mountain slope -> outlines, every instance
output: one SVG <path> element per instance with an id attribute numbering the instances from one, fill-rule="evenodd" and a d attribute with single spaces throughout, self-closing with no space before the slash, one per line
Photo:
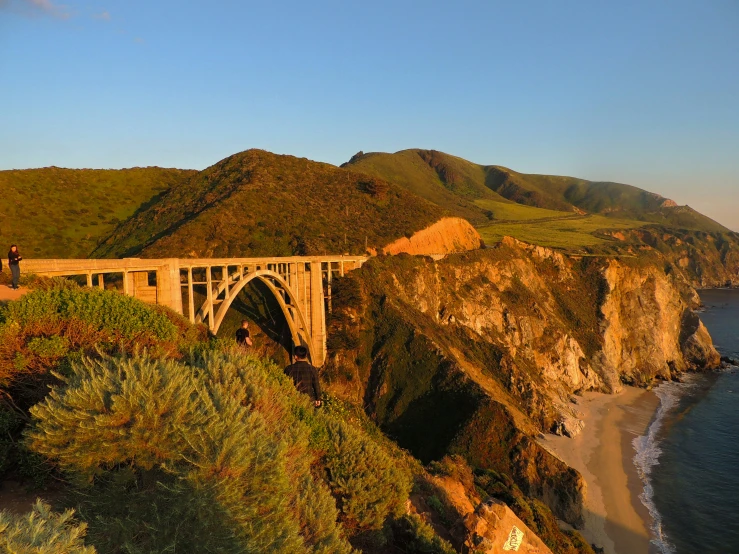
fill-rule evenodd
<path id="1" fill-rule="evenodd" d="M 361 172 L 381 178 L 403 187 L 459 216 L 467 219 L 477 226 L 489 222 L 490 218 L 485 209 L 475 204 L 476 200 L 485 200 L 508 204 L 512 203 L 484 185 L 485 173 L 482 167 L 462 159 L 435 151 L 421 150 L 404 150 L 394 154 L 380 153 L 358 154 L 341 167 Z"/>
<path id="2" fill-rule="evenodd" d="M 528 174 L 519 173 L 501 166 L 476 164 L 438 151 L 413 149 L 400 151 L 394 154 L 374 153 L 356 155 L 344 166 L 379 177 L 400 185 L 462 217 L 466 217 L 476 225 L 481 226 L 488 220 L 512 219 L 521 220 L 536 220 L 557 215 L 520 209 L 514 218 L 509 217 L 511 202 L 524 206 L 559 212 L 560 218 L 573 214 L 594 214 L 691 230 L 711 232 L 728 232 L 725 227 L 686 206 L 678 206 L 673 202 L 656 194 L 625 184 L 589 181 L 572 177 Z"/>
<path id="3" fill-rule="evenodd" d="M 444 215 L 445 210 L 383 180 L 323 163 L 256 150 L 249 150 L 229 157 L 173 188 L 156 203 L 127 221 L 95 252 L 95 256 L 106 257 L 140 255 L 146 257 L 189 256 L 234 256 L 336 253 L 364 253 L 367 248 L 377 248 L 428 226 Z"/>
<path id="4" fill-rule="evenodd" d="M 139 209 L 156 201 L 159 195 L 174 185 L 188 179 L 195 171 L 152 167 L 117 170 L 68 169 L 50 167 L 38 169 L 0 171 L 0 186 L 4 208 L 0 213 L 0 243 L 5 247 L 16 242 L 27 257 L 87 257 L 100 241 L 112 233 L 118 224 L 131 216 Z"/>

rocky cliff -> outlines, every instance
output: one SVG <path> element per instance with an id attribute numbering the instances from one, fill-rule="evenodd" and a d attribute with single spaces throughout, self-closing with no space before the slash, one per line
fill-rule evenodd
<path id="1" fill-rule="evenodd" d="M 481 248 L 482 240 L 479 234 L 467 220 L 453 217 L 445 217 L 430 226 L 415 233 L 411 236 L 401 238 L 389 244 L 382 249 L 385 254 L 393 254 L 406 253 L 416 255 L 440 255 L 467 251 Z"/>
<path id="2" fill-rule="evenodd" d="M 700 288 L 731 287 L 739 287 L 739 233 L 731 232 L 709 232 L 654 226 L 624 231 L 612 231 L 605 233 L 621 242 L 618 249 L 638 255 L 653 250 L 659 252 L 663 257 L 670 270 L 679 273 L 695 287 Z"/>
<path id="3" fill-rule="evenodd" d="M 330 356 L 324 373 L 332 391 L 362 405 L 387 433 L 427 464 L 450 453 L 463 456 L 472 466 L 510 476 L 526 496 L 540 499 L 560 518 L 577 525 L 581 521 L 584 484 L 579 474 L 538 446 L 532 437 L 542 430 L 574 435 L 581 426 L 572 396 L 586 390 L 614 391 L 626 383 L 646 385 L 655 379 L 669 379 L 684 371 L 708 368 L 720 362 L 706 330 L 692 311 L 698 304 L 697 295 L 681 274 L 664 269 L 670 265 L 657 253 L 640 257 L 569 257 L 555 251 L 507 239 L 494 248 L 447 256 L 441 260 L 401 255 L 374 259 L 336 284 L 329 333 Z"/>

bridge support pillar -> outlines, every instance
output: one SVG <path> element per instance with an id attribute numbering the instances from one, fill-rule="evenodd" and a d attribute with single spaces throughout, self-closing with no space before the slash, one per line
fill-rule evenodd
<path id="1" fill-rule="evenodd" d="M 157 293 L 157 303 L 166 306 L 183 315 L 183 310 L 181 289 L 179 259 L 167 259 L 166 264 L 161 266 L 157 271 L 156 279 Z"/>
<path id="2" fill-rule="evenodd" d="M 325 311 L 321 262 L 311 262 L 310 267 L 310 304 L 311 336 L 314 355 L 316 359 L 311 362 L 318 368 L 324 363 L 326 356 L 326 326 Z"/>

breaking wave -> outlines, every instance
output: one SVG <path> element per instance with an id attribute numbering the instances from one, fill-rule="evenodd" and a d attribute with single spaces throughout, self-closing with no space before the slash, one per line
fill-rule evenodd
<path id="1" fill-rule="evenodd" d="M 647 509 L 652 519 L 652 537 L 651 541 L 659 550 L 660 554 L 676 554 L 677 550 L 671 542 L 663 529 L 662 516 L 658 511 L 654 502 L 654 492 L 650 477 L 654 467 L 659 464 L 659 458 L 662 453 L 659 442 L 660 433 L 666 417 L 672 412 L 677 405 L 680 398 L 694 386 L 692 376 L 687 376 L 683 382 L 669 382 L 660 385 L 653 390 L 660 400 L 660 404 L 650 425 L 644 435 L 637 437 L 632 441 L 636 454 L 633 460 L 640 478 L 643 484 L 643 491 L 639 496 L 640 500 Z"/>

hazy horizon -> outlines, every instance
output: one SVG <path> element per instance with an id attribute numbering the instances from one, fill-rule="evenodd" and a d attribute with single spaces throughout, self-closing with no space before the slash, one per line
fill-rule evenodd
<path id="1" fill-rule="evenodd" d="M 520 172 L 564 175 L 631 184 L 688 205 L 739 232 L 739 74 L 734 70 L 739 41 L 739 4 L 726 0 L 697 4 L 683 0 L 667 3 L 628 2 L 597 6 L 582 1 L 560 6 L 541 1 L 518 5 L 483 2 L 381 2 L 351 6 L 344 2 L 286 3 L 276 6 L 247 2 L 176 2 L 108 1 L 0 0 L 0 144 L 0 169 L 53 166 L 116 168 L 152 165 L 201 169 L 237 152 L 253 147 L 340 165 L 359 150 L 392 152 L 408 148 L 436 149 L 482 164 L 502 165 Z"/>

